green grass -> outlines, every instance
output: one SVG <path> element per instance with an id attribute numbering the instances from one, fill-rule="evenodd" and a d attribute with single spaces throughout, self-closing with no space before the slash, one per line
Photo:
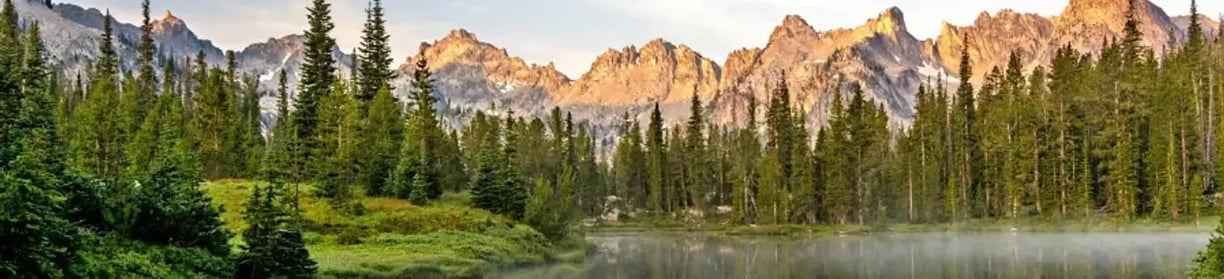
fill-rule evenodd
<path id="1" fill-rule="evenodd" d="M 403 200 L 383 198 L 365 198 L 361 200 L 365 210 L 362 215 L 351 215 L 332 210 L 325 201 L 311 197 L 307 186 L 303 186 L 300 202 L 306 231 L 305 240 L 313 258 L 318 262 L 320 275 L 325 278 L 354 278 L 478 277 L 482 274 L 498 269 L 517 266 L 539 264 L 555 261 L 581 261 L 589 247 L 582 240 L 553 243 L 531 228 L 495 214 L 469 207 L 470 195 L 465 193 L 448 193 L 432 205 L 421 207 L 412 205 Z M 251 188 L 260 182 L 225 180 L 205 183 L 202 188 L 212 199 L 214 203 L 225 208 L 222 219 L 228 229 L 239 235 L 245 226 L 240 211 L 242 203 L 248 198 Z M 241 243 L 237 236 L 233 243 Z"/>

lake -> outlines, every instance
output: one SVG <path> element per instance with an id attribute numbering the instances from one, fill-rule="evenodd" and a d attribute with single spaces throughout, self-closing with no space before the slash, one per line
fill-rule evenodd
<path id="1" fill-rule="evenodd" d="M 491 275 L 490 278 L 550 279 L 555 278 L 601 279 L 694 278 L 1184 278 L 1197 251 L 1206 246 L 1209 233 L 1006 233 L 937 233 L 801 238 L 755 236 L 751 237 L 712 236 L 701 234 L 634 233 L 626 234 L 593 234 L 587 238 L 599 248 L 582 264 L 562 264 L 513 270 Z"/>

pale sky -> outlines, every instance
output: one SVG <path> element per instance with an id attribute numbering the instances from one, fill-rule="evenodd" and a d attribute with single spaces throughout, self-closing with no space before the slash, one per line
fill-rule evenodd
<path id="1" fill-rule="evenodd" d="M 419 43 L 444 37 L 450 29 L 464 28 L 476 34 L 479 39 L 507 49 L 510 54 L 538 64 L 554 62 L 561 71 L 575 79 L 587 71 L 597 55 L 611 48 L 642 44 L 659 36 L 677 44 L 685 44 L 721 64 L 731 50 L 746 47 L 763 47 L 769 35 L 787 14 L 799 14 L 818 30 L 855 27 L 892 6 L 903 9 L 910 32 L 920 39 L 936 37 L 944 20 L 956 25 L 968 25 L 983 11 L 993 12 L 1004 8 L 1050 16 L 1060 13 L 1069 0 L 672 0 L 384 0 L 393 48 L 398 61 L 418 51 Z M 306 7 L 311 0 L 153 0 L 152 8 L 155 20 L 169 9 L 202 38 L 211 40 L 222 49 L 240 49 L 250 44 L 303 31 L 306 27 Z M 341 47 L 347 51 L 357 47 L 367 4 L 366 0 L 332 0 L 336 29 L 333 33 Z M 140 5 L 138 0 L 55 0 L 111 11 L 120 21 L 135 23 L 139 21 Z M 1189 14 L 1190 0 L 1151 0 L 1171 15 Z M 1214 17 L 1224 11 L 1224 0 L 1199 0 L 1199 12 Z"/>

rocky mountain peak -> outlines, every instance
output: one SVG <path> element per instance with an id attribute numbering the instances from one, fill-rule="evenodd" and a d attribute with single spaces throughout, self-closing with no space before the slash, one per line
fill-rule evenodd
<path id="1" fill-rule="evenodd" d="M 1184 41 L 1184 36 L 1164 10 L 1147 0 L 1072 0 L 1062 13 L 1053 19 L 1055 26 L 1060 32 L 1061 40 L 1069 43 L 1074 47 L 1084 50 L 1098 49 L 1102 38 L 1120 37 L 1123 32 L 1127 16 L 1131 11 L 1131 1 L 1135 4 L 1134 11 L 1136 17 L 1140 22 L 1140 30 L 1144 35 L 1143 41 L 1146 45 L 1156 48 L 1156 53 L 1162 53 L 1164 47 L 1177 44 Z"/>
<path id="2" fill-rule="evenodd" d="M 972 82 L 979 82 L 992 67 L 1004 67 L 1011 53 L 1015 52 L 1027 61 L 1039 61 L 1048 55 L 1049 46 L 1053 44 L 1051 40 L 1055 30 L 1050 19 L 1031 13 L 1021 13 L 1005 9 L 992 14 L 983 11 L 970 26 L 959 27 L 945 22 L 935 45 L 935 58 L 940 61 L 943 67 L 953 73 L 957 73 L 959 68 L 961 49 L 967 46 L 969 49 L 970 59 L 976 70 Z"/>
<path id="3" fill-rule="evenodd" d="M 173 15 L 171 11 L 167 10 L 162 18 L 151 23 L 152 25 L 152 33 L 160 35 L 166 35 L 180 33 L 189 30 L 183 20 Z"/>
<path id="4" fill-rule="evenodd" d="M 1123 12 L 1127 11 L 1129 9 L 1131 0 L 1070 0 L 1069 3 L 1065 9 L 1068 11 L 1075 10 L 1079 11 L 1094 10 L 1107 10 Z M 1137 0 L 1140 2 L 1145 2 L 1148 0 Z"/>
<path id="5" fill-rule="evenodd" d="M 601 54 L 591 66 L 591 69 L 566 90 L 560 101 L 564 104 L 622 106 L 632 106 L 657 102 L 668 103 L 685 101 L 694 94 L 705 97 L 712 96 L 717 89 L 721 76 L 721 69 L 717 64 L 683 44 L 676 45 L 658 37 L 638 47 L 631 45 L 618 50 L 610 49 Z"/>
<path id="6" fill-rule="evenodd" d="M 448 40 L 446 39 L 456 40 L 479 41 L 475 34 L 472 33 L 465 29 L 455 29 L 450 31 L 446 37 L 442 40 Z"/>
<path id="7" fill-rule="evenodd" d="M 782 24 L 775 28 L 769 39 L 770 42 L 780 41 L 790 38 L 813 37 L 817 36 L 817 32 L 801 16 L 795 15 L 788 15 L 783 18 Z"/>
<path id="8" fill-rule="evenodd" d="M 876 33 L 885 35 L 891 37 L 895 37 L 896 35 L 907 31 L 906 25 L 903 12 L 898 7 L 891 7 L 883 12 L 876 18 L 869 20 L 865 26 L 869 28 Z"/>
<path id="9" fill-rule="evenodd" d="M 182 25 L 183 23 L 180 19 L 173 14 L 170 10 L 166 10 L 161 20 L 159 20 L 165 24 L 172 25 Z"/>
<path id="10" fill-rule="evenodd" d="M 550 62 L 547 67 L 528 63 L 521 58 L 510 56 L 507 50 L 477 39 L 477 35 L 464 29 L 456 29 L 451 31 L 444 37 L 431 43 L 421 42 L 419 55 L 408 58 L 407 63 L 401 66 L 401 70 L 410 71 L 415 68 L 416 61 L 422 58 L 428 58 L 431 69 L 438 75 L 440 80 L 449 80 L 466 85 L 492 87 L 490 91 L 506 93 L 518 88 L 539 88 L 551 92 L 557 91 L 570 82 L 568 78 L 559 72 Z M 479 80 L 472 79 L 476 74 L 483 75 Z"/>

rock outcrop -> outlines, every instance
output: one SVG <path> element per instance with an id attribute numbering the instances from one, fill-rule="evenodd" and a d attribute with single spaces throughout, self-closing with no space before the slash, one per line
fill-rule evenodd
<path id="1" fill-rule="evenodd" d="M 1028 13 L 1020 13 L 1010 10 L 1002 10 L 993 15 L 982 12 L 972 26 L 960 27 L 945 23 L 940 35 L 936 41 L 937 57 L 941 65 L 951 73 L 958 73 L 962 50 L 967 42 L 971 62 L 975 69 L 973 82 L 979 82 L 992 67 L 1006 67 L 1010 54 L 1014 52 L 1027 61 L 1046 61 L 1053 55 L 1048 52 L 1055 50 L 1050 47 L 1057 44 L 1051 38 L 1055 32 L 1053 21 L 1047 18 Z"/>
<path id="2" fill-rule="evenodd" d="M 872 99 L 883 105 L 898 126 L 907 124 L 912 114 L 912 92 L 923 78 L 919 69 L 936 65 L 925 56 L 926 43 L 915 39 L 908 31 L 902 11 L 896 8 L 890 8 L 856 28 L 831 30 L 822 32 L 816 31 L 799 16 L 793 15 L 784 18 L 782 24 L 775 28 L 765 47 L 758 51 L 747 50 L 737 51 L 728 57 L 728 70 L 721 83 L 721 92 L 714 105 L 713 114 L 716 123 L 743 125 L 747 119 L 746 115 L 749 98 L 755 98 L 758 104 L 765 104 L 771 93 L 781 82 L 785 82 L 796 106 L 809 114 L 808 123 L 823 123 L 827 118 L 827 109 L 835 92 L 855 84 L 863 87 Z"/>
<path id="3" fill-rule="evenodd" d="M 461 112 L 473 110 L 515 111 L 520 115 L 531 115 L 540 113 L 553 107 L 553 94 L 561 91 L 571 81 L 550 63 L 544 66 L 526 63 L 522 58 L 510 56 L 507 50 L 479 40 L 475 34 L 463 29 L 453 30 L 446 36 L 431 43 L 421 43 L 417 55 L 408 58 L 401 68 L 398 94 L 408 94 L 407 85 L 418 60 L 424 58 L 434 73 L 441 109 L 457 109 Z"/>
<path id="4" fill-rule="evenodd" d="M 664 103 L 687 102 L 695 94 L 708 99 L 717 90 L 721 75 L 721 68 L 715 63 L 685 45 L 676 45 L 661 39 L 655 39 L 641 46 L 627 46 L 620 50 L 610 49 L 598 57 L 588 72 L 574 82 L 575 83 L 561 94 L 560 105 L 575 105 L 635 106 L 657 102 Z"/>

